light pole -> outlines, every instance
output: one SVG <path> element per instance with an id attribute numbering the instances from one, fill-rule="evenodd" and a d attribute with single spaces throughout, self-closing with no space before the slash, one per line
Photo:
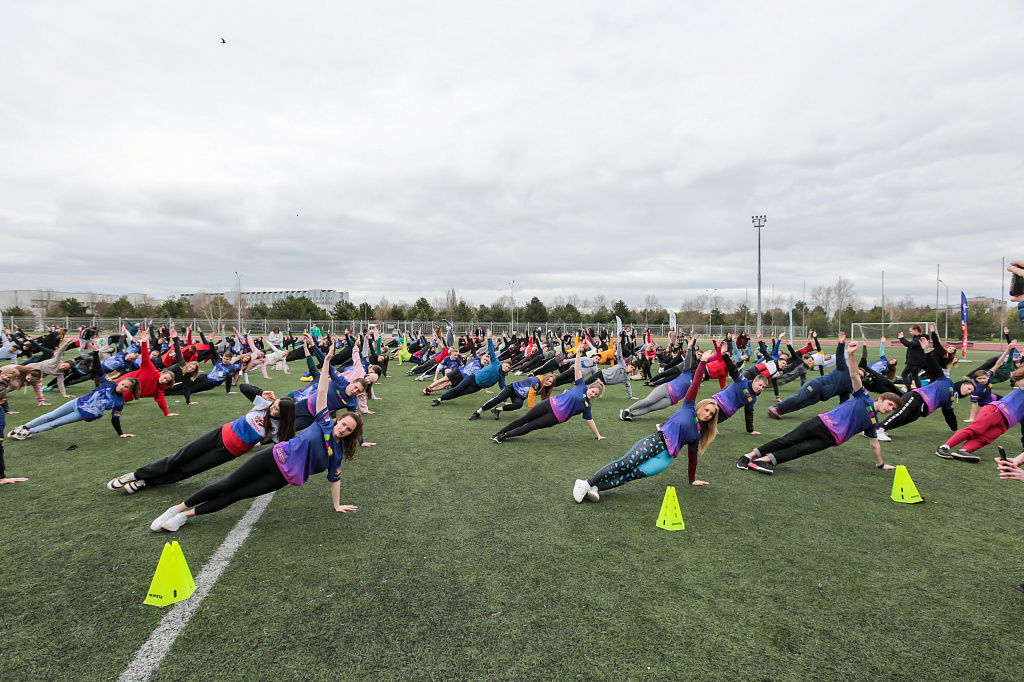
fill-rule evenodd
<path id="1" fill-rule="evenodd" d="M 511 307 L 510 318 L 510 336 L 513 330 L 514 324 L 515 305 L 514 292 L 514 279 L 510 283 L 510 303 Z"/>
<path id="2" fill-rule="evenodd" d="M 945 323 L 943 339 L 948 339 L 948 307 L 949 309 L 948 300 L 948 286 L 945 282 L 940 279 L 939 282 L 945 288 L 946 298 L 946 302 L 944 310 Z"/>
<path id="3" fill-rule="evenodd" d="M 758 263 L 758 274 L 757 278 L 758 292 L 757 321 L 757 329 L 761 329 L 762 318 L 761 299 L 761 228 L 766 224 L 766 214 L 759 216 L 752 216 L 752 223 L 757 228 L 758 234 L 758 253 L 757 257 Z"/>
<path id="4" fill-rule="evenodd" d="M 235 272 L 237 283 L 238 293 L 236 301 L 237 322 L 240 334 L 242 329 L 242 288 L 241 279 L 244 273 Z"/>
<path id="5" fill-rule="evenodd" d="M 718 290 L 716 288 L 709 291 L 710 290 L 705 289 L 705 292 L 709 292 L 708 294 L 709 316 L 709 326 L 708 333 L 710 337 L 712 334 L 711 330 L 712 318 L 712 298 L 713 294 Z"/>

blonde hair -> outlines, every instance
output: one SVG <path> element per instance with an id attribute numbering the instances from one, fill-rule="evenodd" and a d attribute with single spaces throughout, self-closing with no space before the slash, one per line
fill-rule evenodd
<path id="1" fill-rule="evenodd" d="M 716 412 L 712 418 L 706 421 L 701 421 L 698 416 L 698 424 L 701 434 L 700 441 L 698 447 L 698 455 L 703 454 L 711 443 L 717 436 L 717 426 L 720 409 L 717 404 L 713 399 L 709 398 L 699 401 L 696 407 L 696 414 L 699 415 L 704 407 L 710 404 L 714 404 L 716 408 Z"/>
<path id="2" fill-rule="evenodd" d="M 591 384 L 591 387 L 598 386 L 598 393 L 596 397 L 601 397 L 603 394 L 605 389 L 605 385 L 602 380 L 597 380 Z"/>

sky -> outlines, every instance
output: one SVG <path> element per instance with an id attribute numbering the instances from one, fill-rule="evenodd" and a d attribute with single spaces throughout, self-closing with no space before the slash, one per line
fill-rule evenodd
<path id="1" fill-rule="evenodd" d="M 1001 296 L 1001 259 L 1024 258 L 1024 39 L 1024 3 L 1013 1 L 716 2 L 307 2 L 157 0 L 150 2 L 8 0 L 0 4 L 0 288 L 168 294 L 234 289 L 239 271 L 243 290 L 329 288 L 349 292 L 352 302 L 433 300 L 451 289 L 472 305 L 488 304 L 511 291 L 517 300 L 602 296 L 638 307 L 652 294 L 668 309 L 711 290 L 731 301 L 756 300 L 758 236 L 750 217 L 767 215 L 761 238 L 762 296 L 800 296 L 814 287 L 849 278 L 866 306 L 885 296 L 935 302 L 936 270 L 952 294 Z"/>

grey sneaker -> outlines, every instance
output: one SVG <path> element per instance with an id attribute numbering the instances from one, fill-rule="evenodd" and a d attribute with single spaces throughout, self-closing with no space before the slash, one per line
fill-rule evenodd
<path id="1" fill-rule="evenodd" d="M 936 450 L 936 455 L 941 458 L 948 459 L 953 459 L 949 446 L 944 444 L 939 446 Z"/>
<path id="2" fill-rule="evenodd" d="M 500 416 L 502 411 L 500 407 L 496 407 L 491 409 L 491 412 L 494 417 L 495 420 L 500 420 Z"/>
<path id="3" fill-rule="evenodd" d="M 124 484 L 123 489 L 126 494 L 133 494 L 146 485 L 144 480 L 133 480 Z"/>
<path id="4" fill-rule="evenodd" d="M 162 514 L 153 521 L 150 525 L 151 531 L 158 532 L 161 530 L 163 523 L 169 520 L 177 514 L 174 507 L 170 507 Z"/>
<path id="5" fill-rule="evenodd" d="M 188 518 L 183 512 L 181 513 L 175 513 L 175 515 L 162 523 L 161 528 L 171 532 L 177 531 L 181 526 L 187 522 Z"/>
<path id="6" fill-rule="evenodd" d="M 106 484 L 107 490 L 114 490 L 122 488 L 127 483 L 135 480 L 134 473 L 130 472 L 119 477 L 111 480 Z"/>
<path id="7" fill-rule="evenodd" d="M 890 442 L 891 438 L 887 434 L 884 429 L 878 428 L 876 431 L 876 436 L 877 440 L 884 442 Z"/>
<path id="8" fill-rule="evenodd" d="M 580 479 L 576 479 L 573 490 L 573 498 L 578 503 L 582 503 L 583 499 L 587 496 L 590 487 L 586 480 Z"/>

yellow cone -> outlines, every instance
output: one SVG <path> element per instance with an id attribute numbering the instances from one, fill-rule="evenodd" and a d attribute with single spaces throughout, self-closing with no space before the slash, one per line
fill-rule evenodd
<path id="1" fill-rule="evenodd" d="M 919 493 L 905 466 L 899 464 L 896 469 L 892 490 L 891 497 L 895 502 L 910 503 L 920 503 L 925 501 Z"/>
<path id="2" fill-rule="evenodd" d="M 685 524 L 683 520 L 675 489 L 673 486 L 668 486 L 663 501 L 661 509 L 656 525 L 660 528 L 672 531 L 685 529 Z"/>
<path id="3" fill-rule="evenodd" d="M 157 606 L 166 606 L 188 598 L 195 592 L 196 586 L 191 573 L 178 542 L 166 543 L 144 603 Z"/>

